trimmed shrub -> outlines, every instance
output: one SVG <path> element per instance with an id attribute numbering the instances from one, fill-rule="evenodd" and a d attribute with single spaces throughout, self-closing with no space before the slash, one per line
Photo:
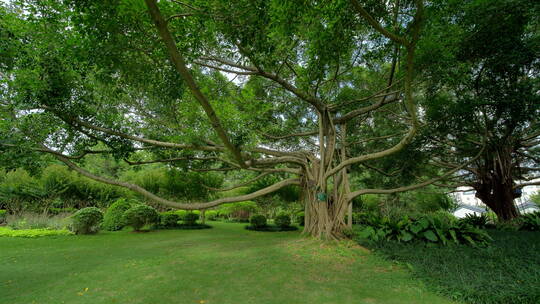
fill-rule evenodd
<path id="1" fill-rule="evenodd" d="M 77 234 L 92 234 L 98 232 L 103 218 L 103 214 L 98 208 L 94 207 L 88 207 L 80 210 L 75 213 L 72 217 L 72 231 Z"/>
<path id="2" fill-rule="evenodd" d="M 130 226 L 136 231 L 140 231 L 140 229 L 146 226 L 156 224 L 159 219 L 159 216 L 157 212 L 154 208 L 147 205 L 136 205 L 125 211 L 123 216 L 123 220 L 126 226 Z"/>
<path id="3" fill-rule="evenodd" d="M 112 204 L 110 206 L 106 211 L 104 217 L 103 226 L 104 230 L 113 231 L 121 230 L 126 224 L 124 223 L 123 216 L 126 211 L 132 207 L 131 203 L 125 199 L 118 199 Z"/>
<path id="4" fill-rule="evenodd" d="M 183 219 L 184 225 L 191 226 L 196 225 L 196 221 L 199 219 L 199 215 L 200 214 L 196 213 L 189 212 L 188 214 L 187 212 Z"/>
<path id="5" fill-rule="evenodd" d="M 6 221 L 7 211 L 5 210 L 0 210 L 0 224 L 2 224 Z"/>
<path id="6" fill-rule="evenodd" d="M 261 228 L 266 226 L 267 224 L 267 220 L 265 216 L 263 215 L 253 215 L 250 219 L 250 223 L 252 227 L 257 228 Z"/>
<path id="7" fill-rule="evenodd" d="M 250 225 L 245 225 L 245 229 L 254 231 L 271 232 L 279 232 L 294 231 L 298 230 L 298 227 L 294 226 L 281 227 L 273 225 L 269 225 L 261 227 L 254 227 Z"/>
<path id="8" fill-rule="evenodd" d="M 180 216 L 177 213 L 173 212 L 162 212 L 164 213 L 160 213 L 160 226 L 163 228 L 173 228 L 178 226 L 178 221 L 180 220 Z"/>
<path id="9" fill-rule="evenodd" d="M 289 227 L 291 224 L 290 216 L 284 213 L 281 213 L 275 217 L 274 222 L 276 226 L 281 227 Z"/>

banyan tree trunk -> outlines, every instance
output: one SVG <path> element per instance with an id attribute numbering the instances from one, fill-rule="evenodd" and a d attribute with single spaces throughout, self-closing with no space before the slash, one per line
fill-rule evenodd
<path id="1" fill-rule="evenodd" d="M 345 218 L 349 203 L 344 197 L 336 196 L 329 197 L 325 199 L 321 199 L 317 192 L 313 191 L 307 191 L 304 196 L 305 206 L 305 220 L 304 233 L 322 239 L 339 239 L 344 238 L 343 231 L 347 226 Z"/>

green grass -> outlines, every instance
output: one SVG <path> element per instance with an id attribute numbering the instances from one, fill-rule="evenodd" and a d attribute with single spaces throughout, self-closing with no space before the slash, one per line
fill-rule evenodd
<path id="1" fill-rule="evenodd" d="M 422 244 L 402 244 L 394 242 L 385 242 L 371 245 L 375 250 L 387 259 L 399 262 L 410 267 L 415 277 L 423 280 L 430 289 L 467 303 L 483 303 L 496 304 L 519 303 L 536 304 L 540 303 L 540 232 L 506 232 L 493 230 L 489 232 L 493 239 L 491 246 L 484 248 L 475 248 L 467 246 L 427 247 Z"/>
<path id="2" fill-rule="evenodd" d="M 214 229 L 202 230 L 165 230 L 143 233 L 121 232 L 108 232 L 85 236 L 57 236 L 32 239 L 0 237 L 0 303 L 12 304 L 25 303 L 106 303 L 155 304 L 170 303 L 242 304 L 287 303 L 424 303 L 435 304 L 452 302 L 429 291 L 403 268 L 386 261 L 353 243 L 325 244 L 315 240 L 302 238 L 297 231 L 273 233 L 248 231 L 244 229 L 245 224 L 212 223 Z"/>

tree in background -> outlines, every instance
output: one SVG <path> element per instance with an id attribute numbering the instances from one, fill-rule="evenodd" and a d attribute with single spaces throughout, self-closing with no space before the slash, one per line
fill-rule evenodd
<path id="1" fill-rule="evenodd" d="M 418 64 L 423 75 L 425 96 L 425 126 L 422 137 L 424 150 L 437 156 L 429 161 L 443 168 L 457 168 L 474 157 L 480 148 L 484 149 L 481 156 L 465 167 L 445 185 L 452 187 L 471 186 L 476 192 L 476 196 L 503 220 L 509 220 L 519 215 L 512 200 L 521 195 L 520 187 L 539 183 L 530 181 L 540 176 L 540 97 L 539 93 L 540 49 L 540 36 L 539 27 L 540 5 L 528 1 L 444 1 L 430 8 L 425 37 L 419 46 Z"/>

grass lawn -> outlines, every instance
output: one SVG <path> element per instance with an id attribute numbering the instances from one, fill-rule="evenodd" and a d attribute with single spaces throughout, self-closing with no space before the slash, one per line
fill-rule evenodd
<path id="1" fill-rule="evenodd" d="M 32 239 L 0 237 L 0 304 L 61 303 L 130 303 L 160 304 L 165 303 L 221 304 L 272 303 L 288 304 L 299 303 L 427 303 L 432 304 L 452 302 L 429 291 L 403 268 L 395 265 L 353 244 L 325 245 L 315 240 L 304 239 L 296 232 L 284 232 L 274 233 L 246 231 L 243 224 L 213 223 L 214 229 L 200 230 L 164 230 L 146 233 L 112 232 L 88 236 L 55 236 Z"/>
<path id="2" fill-rule="evenodd" d="M 373 249 L 388 260 L 395 261 L 408 266 L 417 278 L 422 279 L 430 289 L 447 295 L 452 298 L 462 300 L 467 303 L 490 304 L 525 304 L 540 304 L 540 232 L 506 232 L 493 230 L 489 232 L 493 239 L 493 243 L 487 248 L 474 248 L 467 246 L 428 247 L 422 244 L 407 245 L 394 242 L 385 242 L 377 244 L 372 244 Z"/>

